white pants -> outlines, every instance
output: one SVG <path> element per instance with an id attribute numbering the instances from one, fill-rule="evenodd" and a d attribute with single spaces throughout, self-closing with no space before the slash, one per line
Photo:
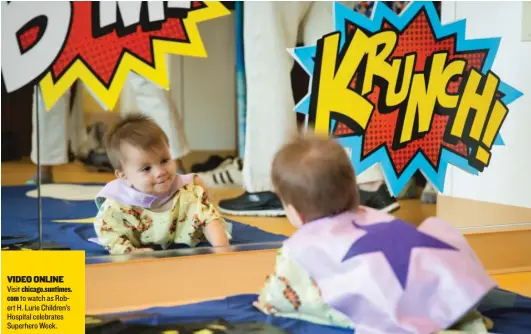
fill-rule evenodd
<path id="1" fill-rule="evenodd" d="M 190 151 L 187 139 L 185 133 L 181 116 L 171 99 L 169 92 L 156 85 L 149 80 L 135 73 L 130 72 L 128 76 L 126 83 L 122 92 L 120 103 L 120 112 L 123 115 L 129 112 L 138 112 L 152 118 L 162 129 L 168 137 L 172 159 L 178 159 L 187 155 Z M 167 62 L 169 65 L 169 57 L 166 57 Z"/>
<path id="2" fill-rule="evenodd" d="M 89 152 L 82 152 L 83 148 L 83 144 L 86 139 L 86 131 L 83 123 L 83 102 L 81 85 L 76 81 L 77 89 L 72 110 L 70 106 L 71 90 L 68 90 L 56 103 L 51 110 L 46 111 L 44 101 L 41 92 L 36 97 L 36 92 L 34 89 L 32 112 L 32 143 L 31 160 L 37 165 L 37 133 L 36 128 L 37 122 L 36 117 L 38 104 L 40 148 L 40 164 L 46 166 L 50 166 L 64 164 L 68 162 L 68 141 L 70 140 L 72 149 L 75 154 L 85 154 Z"/>
<path id="3" fill-rule="evenodd" d="M 248 192 L 273 191 L 270 175 L 273 158 L 277 151 L 296 134 L 297 130 L 290 74 L 294 60 L 287 50 L 296 46 L 297 42 L 302 42 L 306 45 L 316 45 L 317 39 L 334 30 L 333 17 L 333 2 L 312 2 L 250 1 L 244 3 L 244 40 L 247 93 L 246 142 L 244 158 L 244 186 Z M 356 176 L 359 183 L 364 183 L 384 180 L 379 164 Z M 354 2 L 348 2 L 348 6 L 353 7 Z"/>
<path id="4" fill-rule="evenodd" d="M 68 163 L 68 140 L 70 140 L 74 154 L 86 154 L 83 144 L 86 138 L 86 131 L 83 123 L 83 104 L 81 87 L 79 83 L 73 107 L 70 113 L 70 91 L 64 94 L 49 112 L 45 110 L 44 102 L 41 93 L 38 99 L 39 107 L 40 141 L 40 157 L 41 165 L 50 166 Z M 146 79 L 134 73 L 130 73 L 123 89 L 120 101 L 120 114 L 124 115 L 129 112 L 139 112 L 150 117 L 161 127 L 168 137 L 172 159 L 178 159 L 188 154 L 189 149 L 180 115 L 171 100 L 168 92 Z M 33 126 L 31 160 L 37 164 L 36 151 L 36 130 Z M 36 111 L 34 102 L 33 107 L 33 124 L 36 125 Z"/>

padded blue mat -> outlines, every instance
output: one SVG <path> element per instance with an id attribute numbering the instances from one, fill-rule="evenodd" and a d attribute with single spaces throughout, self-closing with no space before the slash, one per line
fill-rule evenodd
<path id="1" fill-rule="evenodd" d="M 257 295 L 235 295 L 224 299 L 174 307 L 154 308 L 148 309 L 138 312 L 128 313 L 128 315 L 137 314 L 143 318 L 132 320 L 124 320 L 128 323 L 148 325 L 160 325 L 176 323 L 207 321 L 223 319 L 229 322 L 247 322 L 254 321 L 270 323 L 287 331 L 294 334 L 329 334 L 352 333 L 352 331 L 346 329 L 313 324 L 308 322 L 264 315 L 252 306 L 252 302 L 257 299 Z M 508 334 L 531 334 L 531 299 L 523 296 L 499 289 L 495 289 L 480 305 L 479 309 L 493 321 L 495 327 L 490 332 Z"/>
<path id="2" fill-rule="evenodd" d="M 53 220 L 70 220 L 96 217 L 97 209 L 93 200 L 87 201 L 71 201 L 48 198 L 42 198 L 43 236 L 43 242 L 54 242 L 72 249 L 86 251 L 86 256 L 104 255 L 108 254 L 102 247 L 87 240 L 96 237 L 93 225 L 89 223 L 58 223 Z M 37 221 L 37 199 L 26 196 L 27 191 L 34 190 L 36 186 L 9 186 L 1 188 L 1 201 L 2 217 L 1 232 L 3 237 L 10 236 L 27 235 L 28 238 L 9 241 L 13 243 L 24 241 L 37 240 L 38 236 Z M 286 240 L 285 236 L 270 233 L 248 225 L 229 220 L 233 225 L 233 239 L 231 244 L 235 245 L 262 242 L 276 242 Z M 3 244 L 10 244 L 4 240 Z"/>

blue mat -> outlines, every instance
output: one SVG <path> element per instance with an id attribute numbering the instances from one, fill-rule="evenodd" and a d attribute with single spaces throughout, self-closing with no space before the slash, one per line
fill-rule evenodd
<path id="1" fill-rule="evenodd" d="M 160 325 L 189 322 L 210 321 L 218 319 L 223 319 L 229 322 L 245 322 L 256 321 L 272 324 L 294 334 L 329 334 L 352 333 L 352 331 L 346 329 L 313 324 L 308 322 L 264 315 L 254 308 L 251 303 L 256 300 L 257 295 L 236 295 L 224 299 L 174 307 L 154 308 L 126 314 L 131 315 L 137 313 L 144 318 L 123 321 L 131 324 Z M 499 289 L 495 289 L 480 305 L 479 309 L 493 321 L 495 327 L 489 332 L 495 333 L 526 334 L 531 333 L 531 299 L 526 297 Z"/>
<path id="2" fill-rule="evenodd" d="M 75 250 L 86 250 L 86 256 L 104 255 L 108 254 L 102 247 L 87 240 L 96 237 L 93 225 L 89 223 L 58 223 L 53 220 L 70 220 L 96 217 L 97 209 L 93 200 L 87 201 L 70 201 L 47 198 L 42 198 L 43 234 L 43 241 L 57 243 Z M 1 188 L 1 201 L 2 217 L 1 232 L 3 237 L 10 236 L 25 235 L 29 238 L 14 240 L 10 243 L 15 243 L 23 241 L 37 240 L 38 236 L 37 221 L 37 199 L 25 196 L 28 191 L 35 189 L 35 186 L 13 186 Z M 263 242 L 273 242 L 286 240 L 285 236 L 270 233 L 248 225 L 229 220 L 233 225 L 233 245 Z M 2 244 L 9 244 L 5 240 Z"/>

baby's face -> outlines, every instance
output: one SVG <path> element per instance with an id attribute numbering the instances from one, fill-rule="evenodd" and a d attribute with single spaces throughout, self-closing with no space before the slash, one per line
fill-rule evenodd
<path id="1" fill-rule="evenodd" d="M 176 167 L 174 162 L 171 158 L 169 147 L 165 144 L 161 147 L 148 151 L 143 150 L 124 142 L 121 148 L 121 154 L 123 158 L 122 165 L 122 171 L 116 174 L 129 185 L 142 192 L 153 195 L 162 195 L 167 193 L 175 179 L 176 175 Z"/>

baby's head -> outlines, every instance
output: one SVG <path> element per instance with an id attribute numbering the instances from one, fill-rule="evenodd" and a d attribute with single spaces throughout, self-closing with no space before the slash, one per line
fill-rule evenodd
<path id="1" fill-rule="evenodd" d="M 120 120 L 107 134 L 105 141 L 108 157 L 115 171 L 115 175 L 130 186 L 142 192 L 154 195 L 160 195 L 168 192 L 176 176 L 176 166 L 170 155 L 168 138 L 161 128 L 149 118 L 138 114 L 131 114 Z"/>
<path id="2" fill-rule="evenodd" d="M 348 211 L 357 209 L 359 205 L 359 193 L 357 187 L 355 175 L 352 165 L 343 147 L 331 138 L 311 135 L 298 138 L 284 146 L 275 156 L 272 168 L 272 180 L 277 193 L 282 201 L 288 218 L 294 226 L 299 227 L 303 224 L 321 218 L 335 215 Z"/>

